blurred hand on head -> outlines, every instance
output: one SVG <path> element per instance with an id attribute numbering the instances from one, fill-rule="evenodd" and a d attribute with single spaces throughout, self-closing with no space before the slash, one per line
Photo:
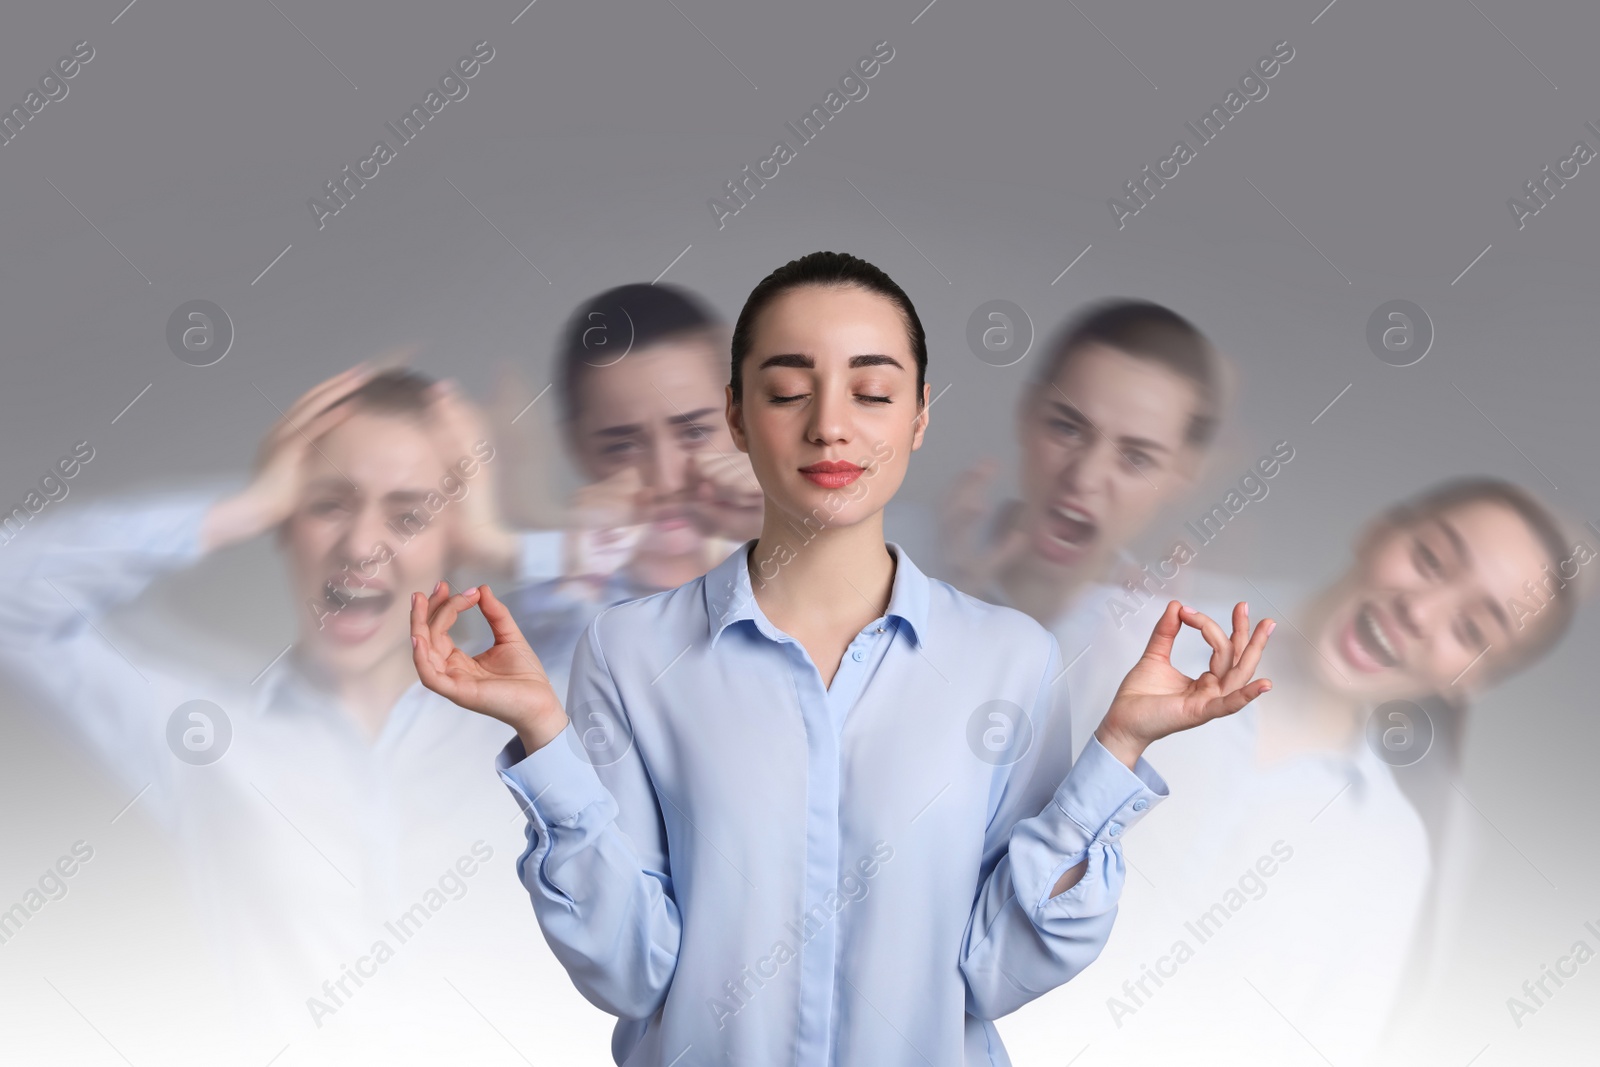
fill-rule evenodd
<path id="1" fill-rule="evenodd" d="M 434 384 L 429 401 L 429 428 L 450 476 L 464 483 L 459 508 L 449 528 L 454 562 L 484 565 L 502 571 L 510 571 L 515 565 L 518 547 L 517 536 L 503 520 L 494 475 L 482 461 L 482 449 L 488 447 L 488 456 L 494 456 L 483 414 L 453 379 Z M 470 478 L 463 472 L 468 469 L 476 470 Z"/>
<path id="2" fill-rule="evenodd" d="M 278 526 L 294 513 L 302 497 L 307 466 L 305 457 L 315 449 L 315 441 L 353 415 L 352 405 L 339 403 L 370 379 L 377 369 L 365 361 L 325 380 L 301 395 L 267 433 L 259 446 L 251 480 L 243 491 L 218 503 L 208 515 L 202 534 L 202 543 L 208 550 L 248 539 Z"/>

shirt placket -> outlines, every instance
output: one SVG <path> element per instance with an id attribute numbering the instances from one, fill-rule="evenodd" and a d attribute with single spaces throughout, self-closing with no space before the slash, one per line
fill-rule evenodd
<path id="1" fill-rule="evenodd" d="M 837 924 L 827 898 L 837 887 L 840 858 L 840 738 L 845 718 L 860 695 L 876 659 L 878 644 L 886 634 L 886 622 L 880 618 L 863 629 L 846 649 L 829 689 L 802 645 L 785 635 L 806 731 L 807 743 L 807 819 L 804 911 L 797 925 L 803 944 L 801 950 L 801 992 L 796 1060 L 797 1067 L 825 1067 L 830 1061 L 835 1025 Z"/>

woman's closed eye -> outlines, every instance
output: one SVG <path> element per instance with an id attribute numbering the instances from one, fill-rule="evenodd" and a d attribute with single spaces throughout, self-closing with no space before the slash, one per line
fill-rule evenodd
<path id="1" fill-rule="evenodd" d="M 874 403 L 892 403 L 894 399 L 890 396 L 871 394 L 856 394 L 857 399 Z M 797 394 L 786 396 L 772 396 L 769 401 L 774 404 L 784 404 L 803 399 L 810 394 Z"/>

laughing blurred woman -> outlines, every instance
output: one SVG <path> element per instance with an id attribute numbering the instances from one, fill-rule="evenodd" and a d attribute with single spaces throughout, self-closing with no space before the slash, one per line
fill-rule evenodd
<path id="1" fill-rule="evenodd" d="M 678 587 L 602 610 L 578 642 L 566 708 L 504 606 L 487 587 L 412 596 L 412 631 L 418 675 L 430 689 L 516 729 L 497 765 L 528 818 L 528 846 L 518 865 L 545 936 L 585 997 L 619 1018 L 611 1049 L 618 1065 L 690 1062 L 1009 1064 L 993 1021 L 1075 976 L 1107 941 L 1125 874 L 1121 839 L 1168 791 L 1141 753 L 1155 739 L 1237 711 L 1271 687 L 1253 674 L 1272 627 L 1266 619 L 1250 634 L 1239 604 L 1231 637 L 1214 621 L 1171 601 L 1092 739 L 1074 763 L 1058 641 L 1023 612 L 982 602 L 922 573 L 898 544 L 883 539 L 883 515 L 929 425 L 925 335 L 909 298 L 883 271 L 850 255 L 818 251 L 779 268 L 753 289 L 735 327 L 724 417 L 764 491 L 762 530 L 709 572 Z M 1192 679 L 1174 670 L 1167 657 L 1183 623 L 1198 629 L 1214 651 L 1209 670 Z M 496 634 L 494 647 L 470 659 L 450 642 L 449 625 L 477 605 Z M 1061 1052 L 1081 1044 L 1062 1032 Z"/>

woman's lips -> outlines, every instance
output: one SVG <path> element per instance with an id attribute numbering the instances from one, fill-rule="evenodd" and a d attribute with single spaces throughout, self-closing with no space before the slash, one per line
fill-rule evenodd
<path id="1" fill-rule="evenodd" d="M 822 462 L 800 469 L 800 473 L 814 484 L 829 489 L 838 489 L 850 484 L 862 475 L 864 468 L 853 464 L 841 462 Z"/>
<path id="2" fill-rule="evenodd" d="M 828 489 L 838 489 L 850 484 L 858 478 L 863 472 L 859 469 L 848 471 L 833 472 L 819 471 L 802 471 L 803 475 L 814 484 Z"/>

